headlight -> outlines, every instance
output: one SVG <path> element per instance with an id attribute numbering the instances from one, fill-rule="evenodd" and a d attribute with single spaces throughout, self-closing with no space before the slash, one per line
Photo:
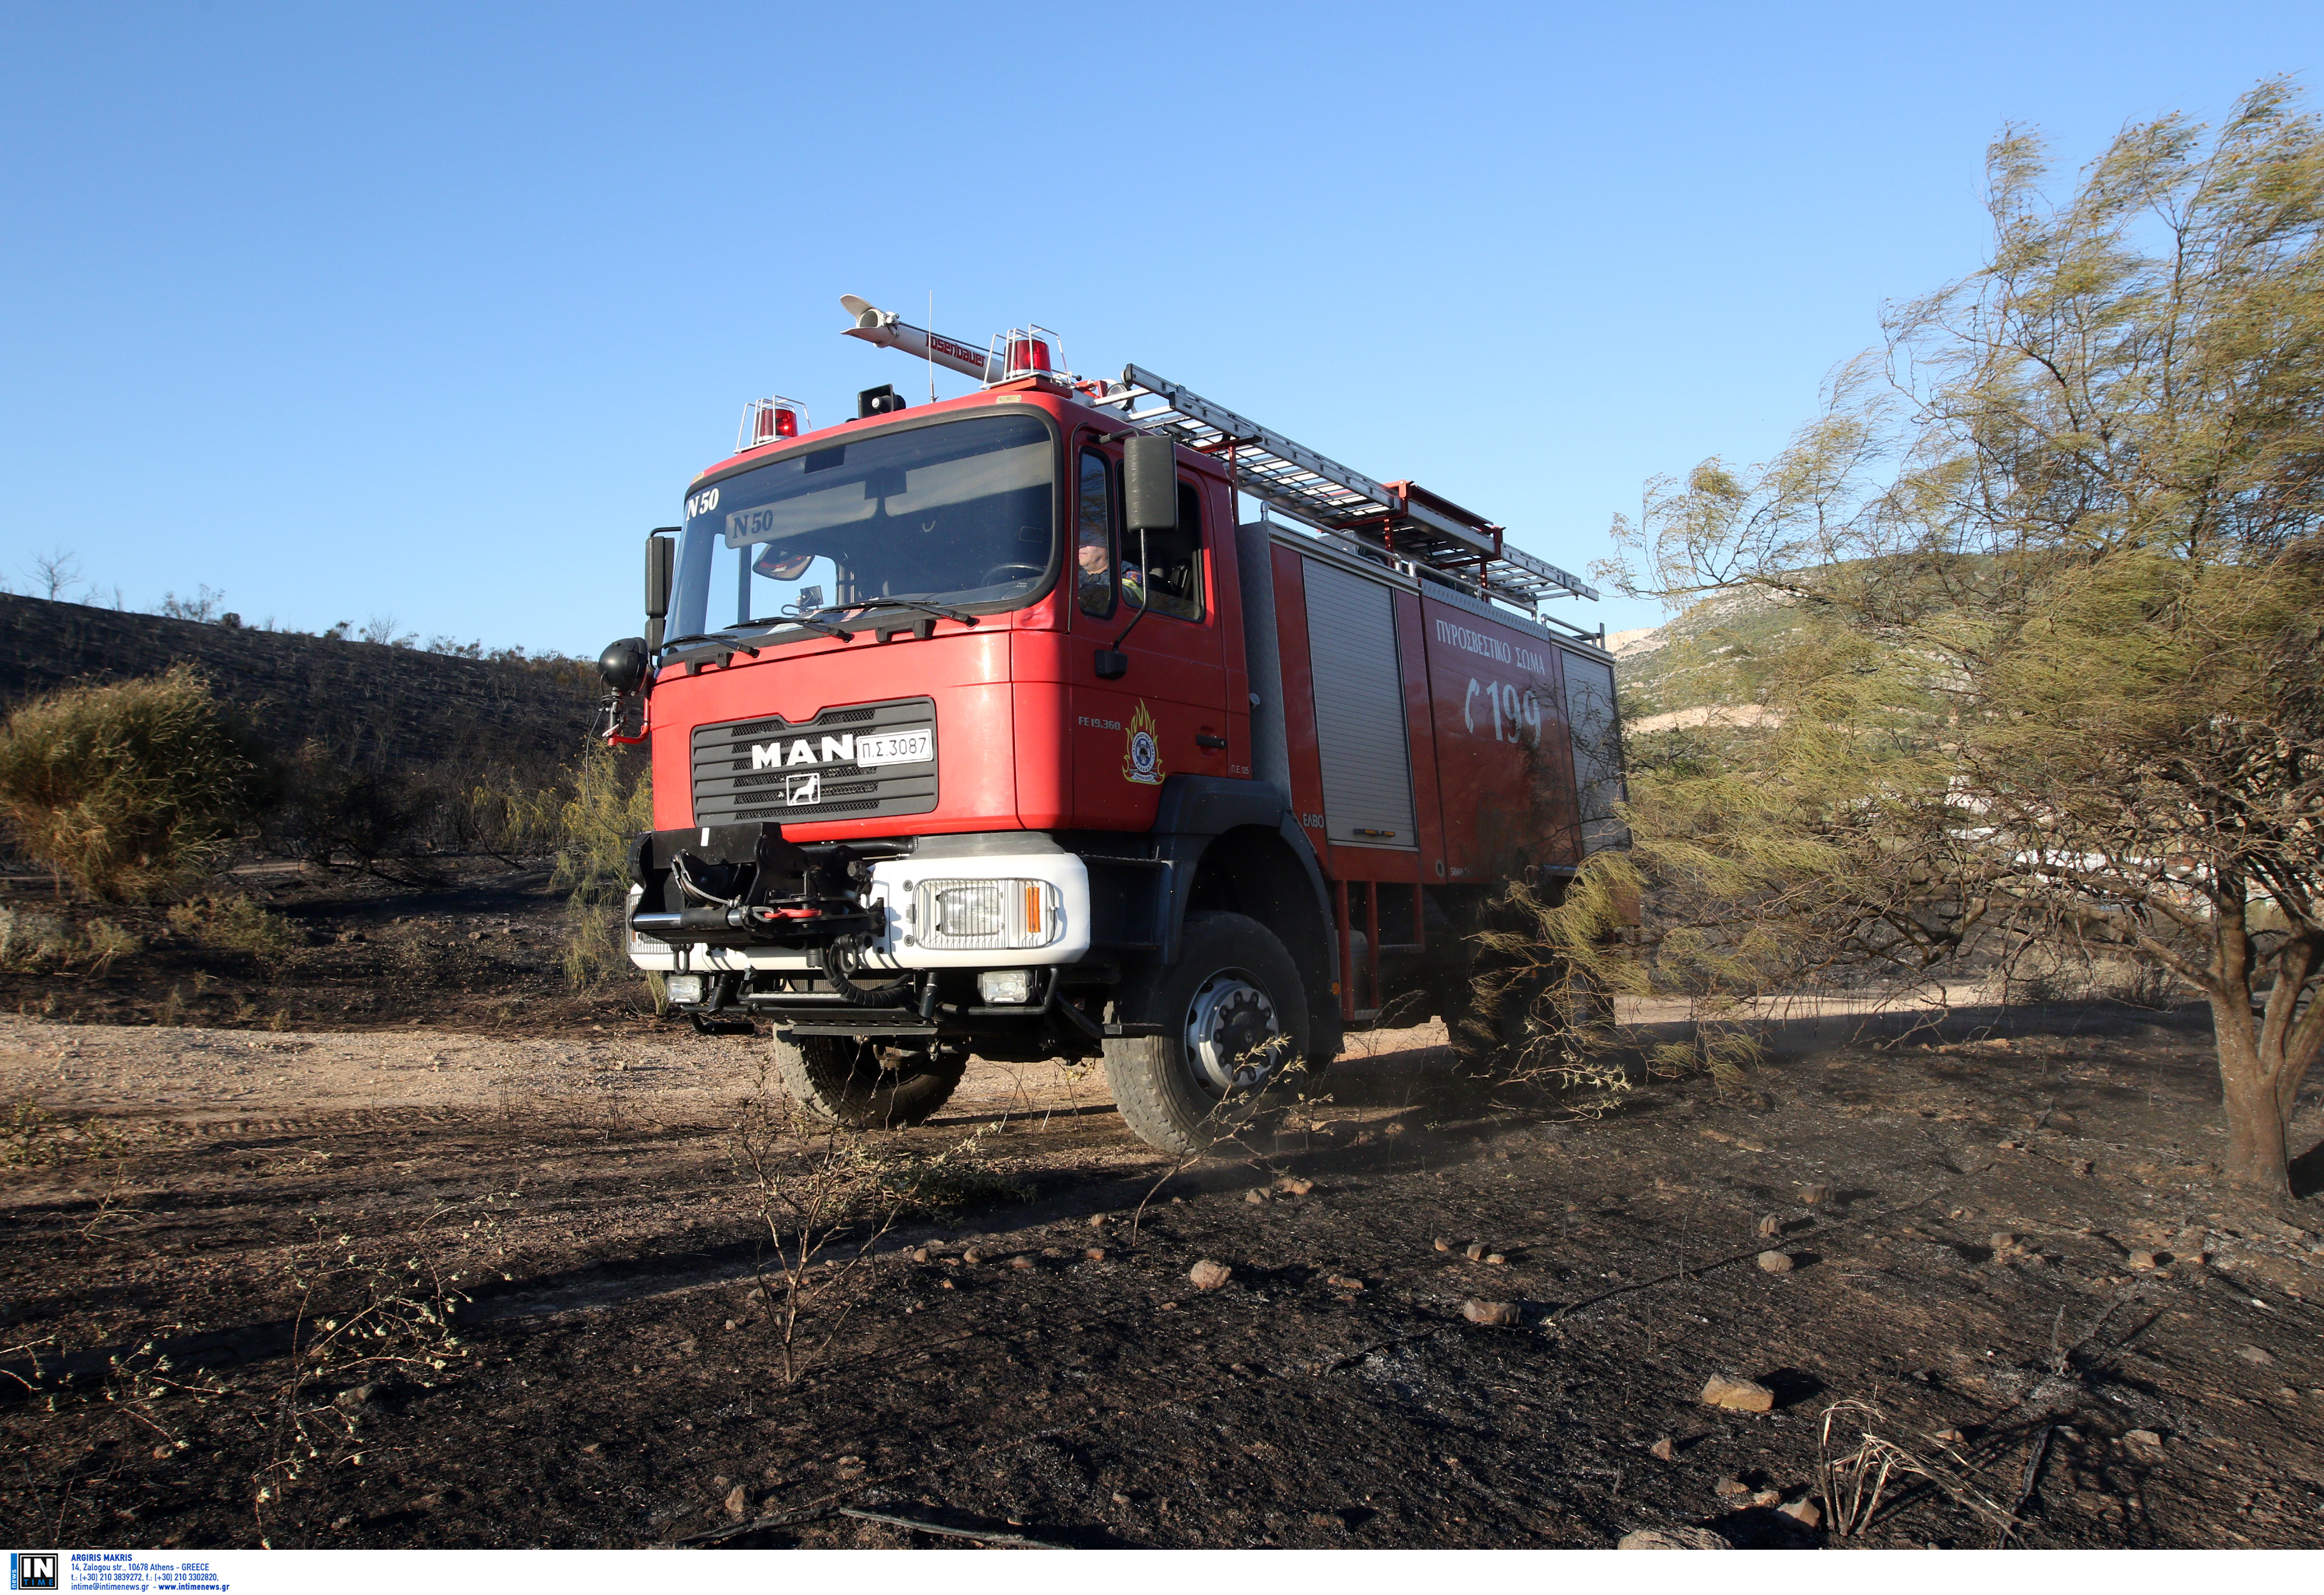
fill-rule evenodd
<path id="1" fill-rule="evenodd" d="M 941 887 L 931 894 L 932 906 L 931 930 L 951 941 L 967 945 L 1001 936 L 1004 931 L 1005 895 L 1001 883 L 966 883 Z"/>
<path id="2" fill-rule="evenodd" d="M 1061 894 L 1055 885 L 1037 879 L 932 880 L 919 884 L 915 901 L 916 933 L 920 943 L 934 949 L 1032 949 L 1049 945 L 1062 936 Z"/>
<path id="3" fill-rule="evenodd" d="M 704 977 L 697 974 L 674 974 L 664 977 L 667 999 L 673 1005 L 696 1005 L 703 1000 Z"/>

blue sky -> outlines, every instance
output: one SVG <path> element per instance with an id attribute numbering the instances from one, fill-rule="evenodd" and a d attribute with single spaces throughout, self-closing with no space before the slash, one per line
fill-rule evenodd
<path id="1" fill-rule="evenodd" d="M 1879 308 L 1976 264 L 1982 148 L 2005 121 L 2038 124 L 2070 171 L 2126 121 L 2174 109 L 2213 117 L 2262 75 L 2311 72 L 2324 31 L 2315 5 L 998 6 L 263 6 L 15 4 L 0 21 L 0 575 L 21 592 L 38 553 L 72 550 L 91 583 L 142 609 L 208 583 L 247 618 L 307 629 L 392 615 L 406 631 L 582 653 L 636 629 L 640 534 L 675 519 L 686 480 L 728 449 L 746 401 L 780 392 L 837 421 L 862 386 L 921 380 L 904 359 L 838 336 L 850 291 L 968 338 L 1030 319 L 1058 329 L 1075 369 L 1109 374 L 1133 359 L 1380 478 L 1410 478 L 1506 523 L 1518 544 L 1579 570 L 1648 478 L 1712 455 L 1760 459 L 1811 411 L 1823 374 L 1877 338 Z M 1564 605 L 1585 624 L 1651 625 L 1646 606 Z"/>

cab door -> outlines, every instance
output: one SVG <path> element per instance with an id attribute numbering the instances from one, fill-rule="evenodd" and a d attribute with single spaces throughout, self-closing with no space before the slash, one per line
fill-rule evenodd
<path id="1" fill-rule="evenodd" d="M 1179 476 L 1177 527 L 1130 539 L 1121 530 L 1120 463 L 1117 452 L 1086 440 L 1074 451 L 1071 638 L 1074 810 L 1080 825 L 1101 830 L 1145 830 L 1152 825 L 1162 783 L 1173 774 L 1228 774 L 1230 727 L 1225 700 L 1227 662 L 1214 553 L 1219 531 L 1204 514 L 1204 496 L 1190 476 Z M 1122 654 L 1127 669 L 1111 681 L 1097 675 L 1098 655 L 1105 651 Z"/>

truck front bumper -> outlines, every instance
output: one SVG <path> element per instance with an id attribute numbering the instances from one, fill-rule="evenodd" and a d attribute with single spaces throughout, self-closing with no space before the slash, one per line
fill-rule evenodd
<path id="1" fill-rule="evenodd" d="M 869 879 L 855 897 L 816 918 L 754 919 L 749 908 L 640 914 L 643 888 L 632 886 L 624 915 L 630 960 L 641 969 L 666 972 L 811 974 L 822 970 L 825 947 L 839 934 L 858 939 L 853 961 L 869 975 L 881 971 L 1037 968 L 1078 962 L 1091 949 L 1089 872 L 1077 855 L 1051 851 L 950 853 L 941 857 L 883 858 L 869 865 Z"/>

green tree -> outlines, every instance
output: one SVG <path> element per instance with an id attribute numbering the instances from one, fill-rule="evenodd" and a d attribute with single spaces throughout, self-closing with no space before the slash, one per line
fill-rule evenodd
<path id="1" fill-rule="evenodd" d="M 1991 257 L 1978 272 L 1888 313 L 1886 349 L 1841 369 L 1822 412 L 1768 465 L 1746 471 L 1714 460 L 1651 487 L 1641 516 L 1618 523 L 1617 580 L 1682 607 L 1714 598 L 1750 622 L 1710 626 L 1696 641 L 1692 679 L 1749 713 L 1641 743 L 1633 772 L 1633 854 L 1599 857 L 1563 907 L 1539 907 L 1546 949 L 1600 986 L 1692 991 L 1716 1006 L 1837 969 L 1920 974 L 1997 939 L 2067 941 L 2164 968 L 2204 995 L 2213 1016 L 2235 1182 L 2285 1191 L 2288 1124 L 2301 1082 L 2324 1044 L 2324 140 L 2288 85 L 2264 82 L 2214 132 L 2176 116 L 2127 127 L 2055 204 L 2039 143 L 2012 130 L 1990 150 Z M 1601 942 L 1621 890 L 1644 888 L 1658 929 L 1644 946 Z"/>

